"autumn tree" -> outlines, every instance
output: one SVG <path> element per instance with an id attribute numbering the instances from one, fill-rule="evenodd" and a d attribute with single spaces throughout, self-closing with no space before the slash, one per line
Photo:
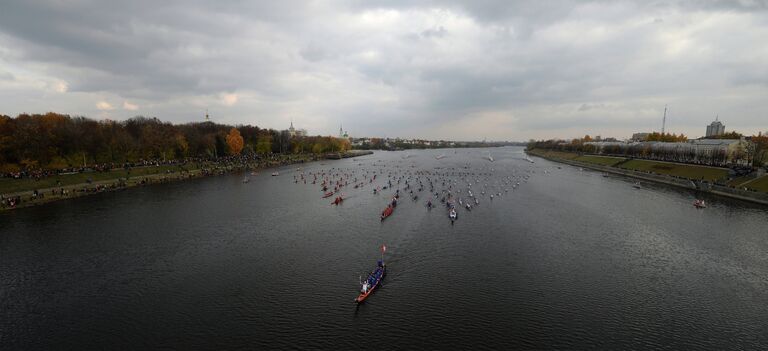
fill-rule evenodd
<path id="1" fill-rule="evenodd" d="M 237 128 L 232 128 L 226 138 L 227 146 L 228 144 L 230 154 L 239 154 L 242 150 L 244 146 L 244 142 L 243 138 Z"/>
<path id="2" fill-rule="evenodd" d="M 768 136 L 760 134 L 756 136 L 752 136 L 751 140 L 753 147 L 753 156 L 752 158 L 753 162 L 753 166 L 758 167 L 765 165 L 768 160 Z"/>
<path id="3" fill-rule="evenodd" d="M 742 134 L 735 131 L 730 132 L 715 136 L 711 136 L 710 138 L 717 139 L 739 139 L 744 136 Z"/>
<path id="4" fill-rule="evenodd" d="M 262 133 L 264 134 L 259 135 L 255 150 L 257 154 L 265 154 L 270 153 L 272 149 L 272 145 L 271 140 L 272 140 L 271 135 L 267 133 Z"/>

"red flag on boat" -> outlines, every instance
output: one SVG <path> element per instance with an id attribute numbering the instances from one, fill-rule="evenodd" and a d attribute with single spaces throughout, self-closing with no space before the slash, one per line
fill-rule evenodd
<path id="1" fill-rule="evenodd" d="M 384 245 L 382 245 L 382 252 L 385 252 L 386 250 L 386 246 Z"/>

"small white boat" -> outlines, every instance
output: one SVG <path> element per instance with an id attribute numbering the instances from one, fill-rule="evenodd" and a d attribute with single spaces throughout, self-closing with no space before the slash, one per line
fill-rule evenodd
<path id="1" fill-rule="evenodd" d="M 275 176 L 279 176 L 279 172 L 274 172 L 270 175 Z"/>

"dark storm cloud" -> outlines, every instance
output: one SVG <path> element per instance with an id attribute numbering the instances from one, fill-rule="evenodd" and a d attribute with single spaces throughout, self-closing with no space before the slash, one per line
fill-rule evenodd
<path id="1" fill-rule="evenodd" d="M 716 109 L 726 111 L 745 128 L 765 129 L 757 112 L 765 108 L 768 53 L 757 44 L 768 40 L 767 1 L 667 1 L 663 2 L 450 0 L 446 1 L 216 1 L 153 1 L 109 2 L 79 0 L 71 1 L 5 1 L 0 12 L 0 72 L 0 104 L 14 112 L 34 110 L 29 101 L 79 114 L 106 113 L 95 106 L 125 106 L 112 111 L 112 119 L 143 113 L 183 122 L 209 106 L 225 121 L 281 127 L 293 118 L 314 133 L 334 132 L 341 121 L 356 135 L 421 136 L 439 138 L 524 138 L 569 133 L 578 128 L 603 129 L 590 134 L 629 134 L 633 128 L 651 128 L 664 104 L 676 104 L 681 128 L 690 134 Z"/>

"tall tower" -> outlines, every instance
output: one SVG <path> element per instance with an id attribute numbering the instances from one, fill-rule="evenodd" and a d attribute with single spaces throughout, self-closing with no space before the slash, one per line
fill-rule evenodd
<path id="1" fill-rule="evenodd" d="M 665 108 L 663 117 L 663 121 L 661 134 L 664 135 L 665 133 L 666 116 L 667 114 L 667 105 L 665 105 Z"/>
<path id="2" fill-rule="evenodd" d="M 210 121 L 209 115 L 208 113 L 208 109 L 206 109 L 205 120 L 206 122 Z"/>
<path id="3" fill-rule="evenodd" d="M 294 127 L 291 118 L 291 121 L 290 126 L 288 130 L 289 134 L 291 137 L 295 137 L 296 135 L 296 131 Z"/>
<path id="4" fill-rule="evenodd" d="M 339 134 L 339 138 L 343 138 L 344 133 L 343 132 L 342 124 L 340 122 Z"/>

